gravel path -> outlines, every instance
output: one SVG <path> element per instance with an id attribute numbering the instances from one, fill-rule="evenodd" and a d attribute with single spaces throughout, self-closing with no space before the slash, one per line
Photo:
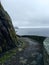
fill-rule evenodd
<path id="1" fill-rule="evenodd" d="M 23 49 L 21 48 L 20 47 L 16 55 L 11 57 L 11 59 L 6 61 L 3 65 L 43 65 L 43 59 L 42 48 L 42 44 L 41 44 L 36 41 L 29 38 L 23 38 L 27 43 L 26 42 L 27 46 L 26 45 L 25 49 L 21 50 Z"/>

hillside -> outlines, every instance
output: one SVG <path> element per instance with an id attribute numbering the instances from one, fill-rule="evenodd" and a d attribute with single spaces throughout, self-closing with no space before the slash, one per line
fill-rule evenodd
<path id="1" fill-rule="evenodd" d="M 15 32 L 14 28 L 12 24 L 12 21 L 10 17 L 6 11 L 4 9 L 1 4 L 0 2 L 0 55 L 3 55 L 1 54 L 13 48 L 17 47 L 19 43 L 19 39 Z"/>

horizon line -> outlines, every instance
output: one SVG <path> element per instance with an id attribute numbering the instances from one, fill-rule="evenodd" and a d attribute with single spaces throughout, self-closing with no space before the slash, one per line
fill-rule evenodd
<path id="1" fill-rule="evenodd" d="M 49 28 L 49 26 L 36 26 L 30 27 L 32 26 L 26 27 L 18 27 L 14 26 L 14 28 L 19 28 L 17 29 L 22 28 Z"/>

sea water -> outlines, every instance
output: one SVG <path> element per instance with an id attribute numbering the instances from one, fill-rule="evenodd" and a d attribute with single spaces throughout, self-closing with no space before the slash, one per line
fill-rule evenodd
<path id="1" fill-rule="evenodd" d="M 24 35 L 31 35 L 42 36 L 49 37 L 49 28 L 17 28 L 19 29 L 15 29 L 16 33 L 21 36 Z"/>

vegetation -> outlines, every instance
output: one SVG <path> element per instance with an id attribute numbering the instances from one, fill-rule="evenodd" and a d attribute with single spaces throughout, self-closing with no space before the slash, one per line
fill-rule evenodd
<path id="1" fill-rule="evenodd" d="M 13 53 L 14 55 L 17 49 L 19 44 L 20 44 L 19 39 L 19 38 L 16 34 L 16 33 L 12 24 L 12 21 L 10 17 L 6 11 L 4 9 L 1 4 L 0 2 L 0 63 L 2 60 L 2 62 L 6 60 L 4 59 L 6 59 L 13 55 Z M 16 48 L 16 49 L 15 50 L 15 48 Z"/>
<path id="2" fill-rule="evenodd" d="M 9 59 L 14 55 L 16 54 L 17 50 L 17 48 L 13 48 L 15 49 L 12 49 L 4 53 L 4 56 L 3 54 L 1 58 L 0 56 L 0 63 L 4 63 L 5 61 Z"/>

